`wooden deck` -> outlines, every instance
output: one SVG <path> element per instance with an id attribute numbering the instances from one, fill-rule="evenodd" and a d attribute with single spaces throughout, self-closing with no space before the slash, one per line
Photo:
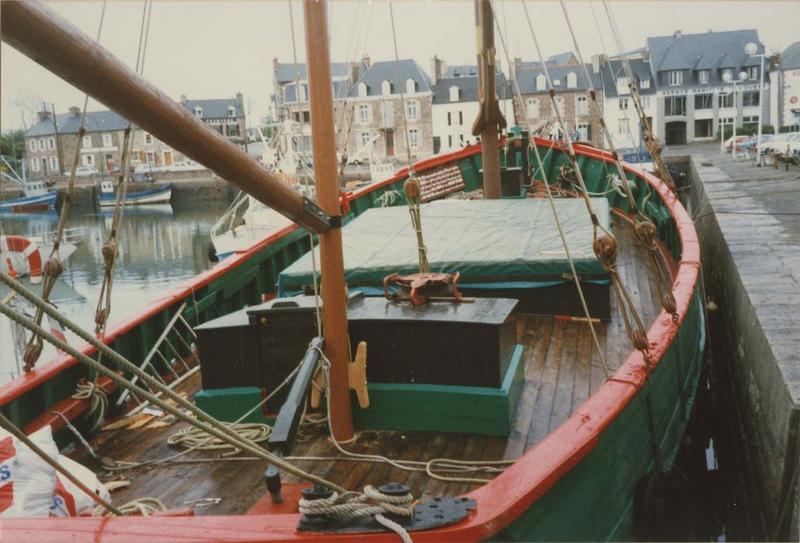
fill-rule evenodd
<path id="1" fill-rule="evenodd" d="M 512 432 L 508 439 L 457 434 L 368 431 L 359 433 L 357 441 L 345 447 L 354 452 L 380 454 L 395 459 L 422 460 L 443 457 L 465 460 L 516 459 L 565 420 L 606 378 L 587 323 L 521 315 L 516 317 L 518 342 L 525 346 L 525 381 Z M 221 498 L 220 504 L 195 509 L 195 514 L 219 514 L 244 513 L 265 494 L 264 462 L 252 460 L 228 460 L 219 462 L 180 463 L 138 468 L 110 474 L 99 469 L 103 480 L 118 478 L 130 480 L 132 484 L 115 492 L 112 496 L 116 504 L 144 496 L 156 497 L 172 508 L 186 507 L 189 501 L 206 498 Z M 410 485 L 415 496 L 456 495 L 473 488 L 470 484 L 436 481 L 419 472 L 411 473 L 383 464 L 337 460 L 309 460 L 296 462 L 300 466 L 347 488 L 359 489 L 366 485 L 397 481 Z M 178 452 L 166 444 L 167 437 L 184 426 L 181 422 L 166 427 L 127 429 L 103 432 L 94 439 L 99 455 L 122 461 L 139 461 L 163 458 Z M 648 326 L 659 311 L 658 288 L 643 252 L 634 242 L 631 227 L 615 218 L 614 231 L 620 242 L 619 268 L 624 281 Z M 612 371 L 618 367 L 631 349 L 612 293 L 612 320 L 595 325 L 601 347 Z M 303 440 L 294 447 L 293 456 L 331 457 L 336 456 L 323 426 L 302 428 Z M 181 390 L 190 393 L 200 387 L 196 376 L 182 385 Z M 77 450 L 75 457 L 90 467 L 98 468 L 89 456 Z M 182 459 L 212 459 L 211 453 L 191 452 Z M 285 483 L 300 482 L 292 477 L 284 476 Z"/>

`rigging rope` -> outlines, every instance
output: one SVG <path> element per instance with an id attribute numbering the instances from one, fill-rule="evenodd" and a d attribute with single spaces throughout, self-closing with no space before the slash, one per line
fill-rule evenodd
<path id="1" fill-rule="evenodd" d="M 88 105 L 89 94 L 85 93 L 84 100 L 69 179 L 57 229 L 53 239 L 53 248 L 43 267 L 42 298 L 49 303 L 49 298 L 57 279 L 63 272 L 64 268 L 59 251 L 74 196 L 76 172 L 81 155 L 80 154 L 85 133 L 86 110 Z M 40 356 L 43 348 L 43 342 L 41 337 L 34 334 L 27 343 L 23 353 L 24 371 L 28 372 L 32 371 Z M 99 42 L 103 28 L 107 4 L 107 0 L 103 1 L 95 42 Z M 37 309 L 34 320 L 37 325 L 41 325 L 43 317 L 42 311 Z"/>

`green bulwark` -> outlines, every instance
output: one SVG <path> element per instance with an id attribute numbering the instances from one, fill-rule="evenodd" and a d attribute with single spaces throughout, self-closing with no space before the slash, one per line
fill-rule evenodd
<path id="1" fill-rule="evenodd" d="M 249 411 L 263 399 L 262 390 L 257 387 L 233 387 L 221 389 L 205 389 L 196 393 L 194 398 L 195 404 L 198 408 L 217 419 L 224 422 L 235 422 L 243 415 Z M 266 423 L 271 425 L 274 421 L 274 417 L 265 416 L 262 409 L 258 409 L 240 422 L 249 423 Z"/>
<path id="2" fill-rule="evenodd" d="M 361 429 L 379 429 L 409 431 L 426 431 L 468 433 L 496 436 L 506 436 L 510 434 L 513 416 L 522 390 L 524 378 L 524 368 L 523 345 L 515 345 L 501 388 L 435 385 L 427 384 L 396 384 L 374 383 L 368 384 L 370 407 L 366 409 L 354 408 L 354 418 L 356 426 Z"/>

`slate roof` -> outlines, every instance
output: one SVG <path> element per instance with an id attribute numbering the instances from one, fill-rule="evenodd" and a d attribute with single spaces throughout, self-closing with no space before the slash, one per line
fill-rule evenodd
<path id="1" fill-rule="evenodd" d="M 580 65 L 569 65 L 555 66 L 547 66 L 556 92 L 565 92 L 585 91 L 589 89 L 589 84 Z M 536 83 L 536 79 L 540 73 L 544 73 L 541 67 L 538 63 L 535 67 L 518 69 L 516 72 L 516 78 L 522 94 L 543 93 L 547 92 L 547 88 L 541 90 L 537 89 Z M 596 88 L 601 88 L 601 82 L 598 74 L 593 74 L 591 65 L 587 64 L 586 66 L 592 79 L 592 85 Z M 567 75 L 574 72 L 577 77 L 577 84 L 575 88 L 567 88 Z"/>
<path id="2" fill-rule="evenodd" d="M 349 79 L 338 79 L 332 81 L 333 87 L 333 98 L 336 99 L 345 98 L 349 94 L 351 83 Z M 296 84 L 292 82 L 284 85 L 284 101 L 287 103 L 292 103 L 296 101 L 295 92 Z M 309 94 L 308 89 L 308 83 L 301 82 L 300 85 L 305 90 L 306 102 L 308 99 Z"/>
<path id="3" fill-rule="evenodd" d="M 800 41 L 792 44 L 783 51 L 780 56 L 780 67 L 782 70 L 795 69 L 800 69 Z"/>
<path id="4" fill-rule="evenodd" d="M 448 66 L 442 76 L 442 79 L 454 78 L 459 77 L 472 77 L 477 76 L 478 72 L 477 65 L 456 65 L 452 66 Z"/>
<path id="5" fill-rule="evenodd" d="M 450 88 L 455 85 L 459 88 L 459 96 L 458 103 L 467 102 L 478 101 L 478 79 L 476 75 L 472 77 L 452 77 L 440 79 L 433 87 L 433 104 L 457 103 L 450 100 Z M 513 95 L 512 87 L 504 74 L 497 72 L 495 82 L 498 99 L 511 99 Z"/>
<path id="6" fill-rule="evenodd" d="M 745 46 L 752 42 L 759 44 L 758 53 L 764 53 L 756 29 L 740 30 L 651 37 L 647 39 L 647 47 L 650 52 L 650 59 L 654 72 L 677 70 L 689 70 L 708 69 L 713 72 L 721 68 L 736 68 L 760 64 L 760 58 L 746 55 Z"/>
<path id="7" fill-rule="evenodd" d="M 275 70 L 275 76 L 278 83 L 282 84 L 295 81 L 297 75 L 297 70 L 299 70 L 299 80 L 307 80 L 307 69 L 305 63 L 277 63 L 277 67 Z M 331 72 L 333 78 L 340 77 L 348 77 L 349 63 L 343 62 L 337 63 L 331 63 Z"/>
<path id="8" fill-rule="evenodd" d="M 123 130 L 128 126 L 128 121 L 113 111 L 99 111 L 97 112 L 86 112 L 85 128 L 90 133 Z M 81 116 L 68 113 L 63 113 L 56 116 L 59 134 L 77 134 L 79 130 Z M 51 118 L 46 119 L 38 122 L 25 132 L 25 137 L 32 137 L 54 135 L 55 133 L 54 126 Z"/>
<path id="9" fill-rule="evenodd" d="M 228 110 L 229 106 L 233 106 L 236 111 L 236 117 L 245 117 L 240 105 L 234 97 L 229 99 L 219 99 L 187 100 L 181 103 L 192 112 L 198 106 L 202 108 L 201 119 L 218 118 L 229 118 Z"/>
<path id="10" fill-rule="evenodd" d="M 546 62 L 549 64 L 558 65 L 565 65 L 571 63 L 575 57 L 573 51 L 569 51 L 561 53 L 549 57 Z"/>
<path id="11" fill-rule="evenodd" d="M 605 97 L 614 97 L 618 96 L 616 85 L 616 79 L 619 77 L 625 77 L 626 73 L 621 59 L 612 59 L 608 62 L 604 63 L 600 73 L 602 81 L 602 89 Z M 628 61 L 634 74 L 640 80 L 636 82 L 640 89 L 638 89 L 640 95 L 651 95 L 656 93 L 656 85 L 651 72 L 649 63 L 641 58 L 628 59 Z M 650 79 L 650 88 L 642 88 L 638 82 L 644 79 Z M 627 88 L 624 95 L 628 95 Z"/>
<path id="12" fill-rule="evenodd" d="M 405 93 L 405 82 L 409 79 L 414 79 L 417 84 L 417 92 L 428 92 L 432 90 L 430 80 L 428 76 L 414 59 L 401 59 L 398 64 L 394 61 L 384 61 L 376 62 L 362 73 L 361 81 L 367 85 L 367 96 L 381 96 L 381 83 L 387 79 L 392 85 L 392 93 L 398 93 L 401 85 Z M 354 85 L 350 91 L 350 96 L 358 96 L 358 85 Z"/>

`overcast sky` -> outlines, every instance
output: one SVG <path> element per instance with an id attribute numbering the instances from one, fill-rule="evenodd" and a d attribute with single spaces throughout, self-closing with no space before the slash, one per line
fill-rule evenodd
<path id="1" fill-rule="evenodd" d="M 292 39 L 288 1 L 193 1 L 155 0 L 153 8 L 144 76 L 174 98 L 184 94 L 191 98 L 221 98 L 243 92 L 250 123 L 255 123 L 267 113 L 272 86 L 272 57 L 292 62 Z M 625 1 L 611 2 L 626 49 L 642 47 L 647 36 L 668 35 L 679 29 L 685 33 L 756 28 L 768 51 L 780 51 L 800 38 L 800 1 Z M 451 64 L 475 63 L 473 0 L 395 0 L 394 7 L 400 58 L 415 58 L 427 72 L 434 53 Z M 53 102 L 58 113 L 83 103 L 83 94 L 3 43 L 0 47 L 1 75 L 0 129 L 21 128 L 23 112 L 32 112 L 41 101 Z M 361 58 L 366 53 L 374 60 L 392 60 L 394 55 L 388 2 L 384 1 L 332 1 L 331 42 L 333 61 Z M 135 65 L 142 1 L 109 1 L 100 43 L 131 66 Z M 568 0 L 568 9 L 585 59 L 604 50 L 591 9 L 596 13 L 608 53 L 617 52 L 600 0 Z M 534 29 L 546 56 L 573 49 L 559 2 L 537 1 L 528 3 Z M 532 39 L 519 1 L 497 1 L 496 10 L 513 57 L 536 60 Z M 49 2 L 54 10 L 93 37 L 96 33 L 102 5 L 101 1 Z M 306 61 L 301 2 L 293 4 L 298 61 Z M 105 109 L 100 103 L 90 101 L 89 110 Z M 498 36 L 497 45 L 504 68 L 505 60 Z"/>

